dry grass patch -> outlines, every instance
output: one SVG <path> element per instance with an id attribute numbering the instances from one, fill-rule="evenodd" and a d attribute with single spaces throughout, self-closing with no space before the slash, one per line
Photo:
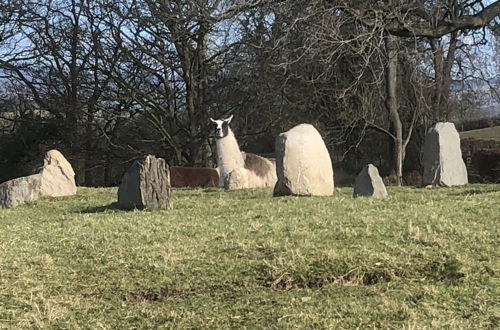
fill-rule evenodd
<path id="1" fill-rule="evenodd" d="M 285 197 L 273 198 L 270 190 L 225 191 L 218 189 L 174 191 L 174 209 L 167 211 L 122 211 L 115 208 L 116 189 L 80 189 L 77 196 L 63 199 L 43 199 L 15 209 L 0 210 L 0 328 L 192 328 L 311 328 L 498 328 L 500 318 L 498 301 L 500 262 L 499 253 L 500 185 L 471 185 L 458 188 L 433 190 L 406 188 L 389 188 L 390 197 L 384 200 L 352 199 L 352 188 L 338 189 L 334 196 L 313 198 Z"/>

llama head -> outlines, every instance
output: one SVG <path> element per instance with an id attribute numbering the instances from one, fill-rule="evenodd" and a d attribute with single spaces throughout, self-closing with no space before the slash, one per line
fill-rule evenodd
<path id="1" fill-rule="evenodd" d="M 229 133 L 229 125 L 233 117 L 233 115 L 231 115 L 231 116 L 225 119 L 217 120 L 210 118 L 211 121 L 214 125 L 215 133 L 215 137 L 218 139 L 226 137 Z"/>

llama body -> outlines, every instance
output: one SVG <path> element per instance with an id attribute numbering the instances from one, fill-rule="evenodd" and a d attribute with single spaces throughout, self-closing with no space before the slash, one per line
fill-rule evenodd
<path id="1" fill-rule="evenodd" d="M 244 168 L 244 160 L 234 135 L 230 128 L 228 128 L 228 132 L 226 136 L 216 139 L 217 155 L 217 166 L 219 173 L 219 186 L 224 187 L 225 180 L 229 173 L 235 169 L 240 168 Z"/>
<path id="2" fill-rule="evenodd" d="M 264 187 L 273 187 L 277 180 L 275 162 L 260 156 L 254 154 L 241 152 L 234 134 L 229 127 L 232 116 L 223 120 L 215 120 L 211 119 L 216 126 L 215 132 L 217 151 L 217 163 L 219 174 L 219 186 L 223 186 L 228 189 L 255 188 Z"/>
<path id="3" fill-rule="evenodd" d="M 180 167 L 176 166 L 169 167 L 170 175 L 171 187 L 176 188 L 198 188 L 217 187 L 219 184 L 219 175 L 217 169 L 211 168 Z"/>

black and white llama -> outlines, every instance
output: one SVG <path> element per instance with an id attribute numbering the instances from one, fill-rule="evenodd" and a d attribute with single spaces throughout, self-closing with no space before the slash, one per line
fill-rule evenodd
<path id="1" fill-rule="evenodd" d="M 267 159 L 257 155 L 240 151 L 238 143 L 229 125 L 233 117 L 233 114 L 228 118 L 220 120 L 209 119 L 214 123 L 217 152 L 217 166 L 219 173 L 219 186 L 229 189 L 255 188 L 266 187 L 274 187 L 277 180 L 276 171 L 276 166 L 274 160 Z"/>

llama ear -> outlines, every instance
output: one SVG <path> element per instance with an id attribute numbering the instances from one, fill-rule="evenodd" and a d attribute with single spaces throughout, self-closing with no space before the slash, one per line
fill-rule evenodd
<path id="1" fill-rule="evenodd" d="M 233 113 L 232 115 L 224 120 L 224 122 L 226 122 L 227 124 L 231 124 L 230 123 L 233 118 Z"/>

